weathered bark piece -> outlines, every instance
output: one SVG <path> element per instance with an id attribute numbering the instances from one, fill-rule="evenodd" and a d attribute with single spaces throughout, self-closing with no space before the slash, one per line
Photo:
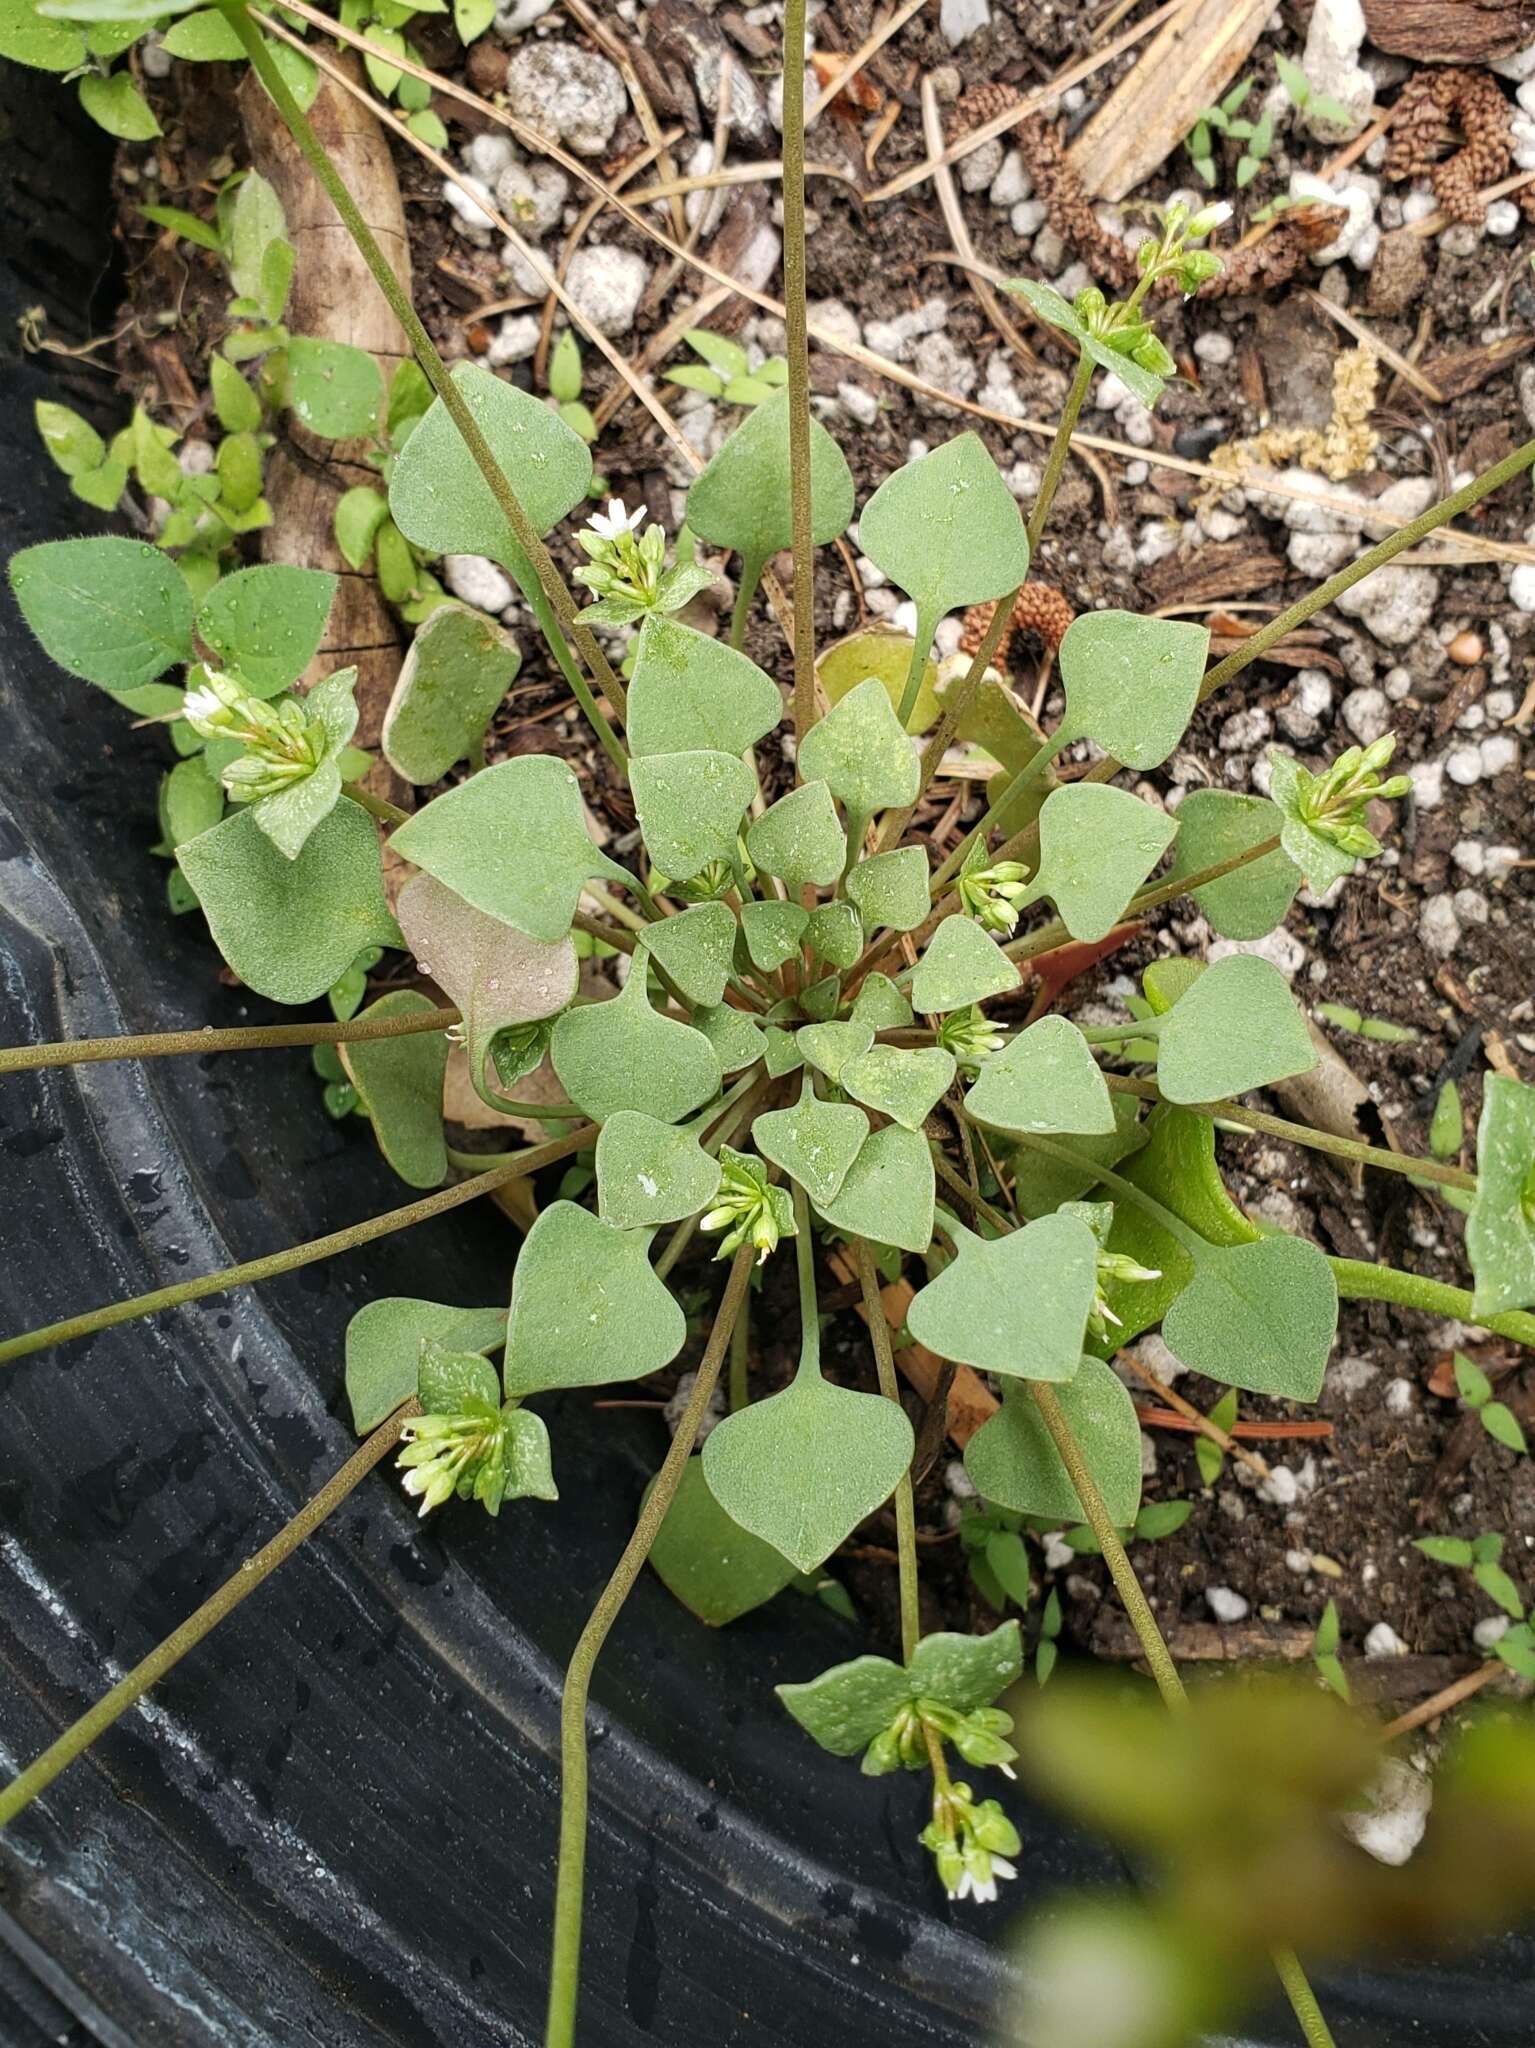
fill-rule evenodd
<path id="1" fill-rule="evenodd" d="M 305 684 L 351 662 L 358 667 L 359 745 L 375 749 L 399 665 L 402 637 L 373 576 L 351 571 L 334 543 L 334 508 L 343 491 L 358 483 L 378 484 L 378 472 L 360 461 L 361 443 L 321 441 L 286 414 L 283 435 L 267 461 L 267 494 L 274 520 L 262 537 L 265 558 L 337 574 L 338 590 L 322 646 L 304 679 Z M 360 346 L 379 358 L 386 385 L 408 350 L 404 334 L 352 240 L 255 76 L 248 74 L 239 91 L 241 114 L 253 166 L 272 184 L 283 206 L 296 259 L 287 319 L 293 333 Z M 383 129 L 368 109 L 323 76 L 309 117 L 406 292 L 412 288 L 409 249 L 399 187 Z M 382 762 L 368 780 L 396 802 L 409 802 L 409 794 Z"/>
<path id="2" fill-rule="evenodd" d="M 1528 0 L 1362 0 L 1368 39 L 1380 50 L 1421 63 L 1484 64 L 1508 56 L 1535 37 L 1535 9 Z"/>
<path id="3" fill-rule="evenodd" d="M 1168 20 L 1072 145 L 1069 156 L 1091 197 L 1120 200 L 1136 189 L 1186 137 L 1201 110 L 1219 98 L 1247 58 L 1273 9 L 1267 0 L 1202 0 Z"/>

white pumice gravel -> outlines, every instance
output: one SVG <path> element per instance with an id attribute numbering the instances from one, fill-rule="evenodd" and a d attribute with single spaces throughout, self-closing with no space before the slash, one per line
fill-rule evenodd
<path id="1" fill-rule="evenodd" d="M 1398 1868 L 1409 1860 L 1424 1836 L 1432 1806 L 1433 1789 L 1430 1777 L 1403 1758 L 1384 1757 L 1368 1793 L 1369 1807 L 1338 1816 L 1343 1830 L 1358 1847 L 1384 1865 Z"/>
<path id="2" fill-rule="evenodd" d="M 1223 1586 L 1215 1586 L 1206 1589 L 1205 1600 L 1216 1620 L 1223 1624 L 1233 1624 L 1245 1618 L 1250 1611 L 1250 1604 L 1247 1599 L 1233 1589 Z"/>

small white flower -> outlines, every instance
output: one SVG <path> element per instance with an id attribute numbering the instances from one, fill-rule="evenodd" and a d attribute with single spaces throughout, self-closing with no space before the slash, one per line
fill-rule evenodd
<path id="1" fill-rule="evenodd" d="M 593 513 L 588 520 L 589 526 L 602 538 L 611 542 L 619 540 L 625 533 L 637 531 L 646 516 L 647 508 L 643 503 L 632 513 L 627 513 L 621 500 L 613 497 L 609 501 L 607 514 Z"/>
<path id="2" fill-rule="evenodd" d="M 205 686 L 185 694 L 181 715 L 196 726 L 200 721 L 216 724 L 225 708 L 220 698 L 211 688 Z"/>

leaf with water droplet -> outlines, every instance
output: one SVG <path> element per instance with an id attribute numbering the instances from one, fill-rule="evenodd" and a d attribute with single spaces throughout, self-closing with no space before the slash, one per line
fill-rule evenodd
<path id="1" fill-rule="evenodd" d="M 794 1035 L 802 1056 L 823 1073 L 835 1084 L 839 1083 L 843 1066 L 873 1045 L 874 1027 L 865 1022 L 849 1019 L 828 1021 L 804 1026 Z"/>
<path id="2" fill-rule="evenodd" d="M 506 1314 L 504 1306 L 474 1310 L 414 1298 L 390 1296 L 369 1302 L 350 1319 L 345 1338 L 345 1380 L 356 1432 L 366 1436 L 398 1406 L 417 1392 L 422 1347 L 428 1340 L 454 1352 L 498 1350 L 505 1338 Z"/>
<path id="3" fill-rule="evenodd" d="M 979 1123 L 1006 1132 L 1108 1134 L 1116 1128 L 1113 1104 L 1104 1078 L 1081 1031 L 1063 1017 L 1046 1015 L 1020 1033 L 999 1053 L 987 1058 L 966 1098 L 966 1112 Z"/>
<path id="4" fill-rule="evenodd" d="M 834 1201 L 816 1205 L 825 1220 L 845 1232 L 914 1252 L 925 1252 L 933 1241 L 934 1169 L 926 1140 L 894 1123 L 870 1134 L 850 1168 Z"/>
<path id="5" fill-rule="evenodd" d="M 720 1183 L 720 1166 L 702 1147 L 692 1130 L 665 1123 L 643 1112 L 622 1110 L 607 1118 L 599 1135 L 595 1156 L 599 1217 L 618 1229 L 657 1228 L 695 1214 L 708 1206 Z"/>
<path id="6" fill-rule="evenodd" d="M 10 559 L 9 576 L 20 611 L 47 655 L 70 674 L 114 690 L 131 690 L 152 682 L 174 664 L 188 662 L 193 656 L 193 605 L 188 585 L 176 563 L 148 542 L 105 537 L 48 542 L 20 550 Z"/>
<path id="7" fill-rule="evenodd" d="M 819 1102 L 808 1072 L 804 1075 L 799 1102 L 791 1107 L 757 1116 L 751 1132 L 759 1155 L 797 1181 L 818 1206 L 835 1198 L 870 1130 L 867 1115 L 852 1105 Z"/>
<path id="8" fill-rule="evenodd" d="M 848 874 L 845 889 L 870 929 L 882 926 L 901 932 L 913 930 L 925 922 L 930 908 L 928 859 L 920 846 L 905 846 L 857 861 Z"/>
<path id="9" fill-rule="evenodd" d="M 1040 811 L 1040 861 L 1027 901 L 1051 896 L 1072 938 L 1086 943 L 1104 939 L 1125 914 L 1132 898 L 1178 832 L 1176 821 L 1154 806 L 1110 785 L 1083 782 L 1066 785 L 1050 793 Z"/>
<path id="10" fill-rule="evenodd" d="M 1337 1323 L 1339 1295 L 1326 1255 L 1305 1239 L 1279 1235 L 1236 1246 L 1203 1246 L 1194 1253 L 1194 1276 L 1169 1307 L 1163 1321 L 1163 1339 L 1185 1365 L 1224 1384 L 1295 1401 L 1314 1402 L 1320 1391 Z"/>
<path id="11" fill-rule="evenodd" d="M 866 1023 L 873 1031 L 910 1028 L 915 1021 L 911 1006 L 894 982 L 882 973 L 875 971 L 867 975 L 854 1002 L 851 1014 L 852 1021 Z"/>
<path id="12" fill-rule="evenodd" d="M 916 797 L 920 768 L 911 742 L 904 734 L 882 682 L 871 676 L 842 698 L 807 732 L 798 755 L 799 770 L 807 783 L 820 779 L 852 814 L 866 816 L 885 808 L 910 804 Z"/>
<path id="13" fill-rule="evenodd" d="M 850 968 L 860 956 L 863 943 L 863 926 L 857 910 L 852 904 L 839 901 L 820 905 L 810 916 L 804 939 L 813 953 L 833 967 L 840 969 Z"/>
<path id="14" fill-rule="evenodd" d="M 720 1062 L 708 1039 L 690 1026 L 663 1016 L 651 1007 L 644 973 L 632 971 L 617 998 L 564 1011 L 555 1027 L 551 1048 L 552 1066 L 572 1101 L 598 1123 L 622 1109 L 641 1110 L 667 1123 L 675 1122 L 711 1099 L 720 1087 Z"/>
<path id="15" fill-rule="evenodd" d="M 516 643 L 490 619 L 461 605 L 442 605 L 418 629 L 402 663 L 383 721 L 381 743 L 387 761 L 410 783 L 427 787 L 442 779 L 457 762 L 471 755 L 519 671 L 522 656 Z"/>
<path id="16" fill-rule="evenodd" d="M 725 1076 L 743 1070 L 765 1055 L 766 1041 L 761 1025 L 746 1012 L 727 1003 L 700 1005 L 693 1009 L 691 1024 L 707 1038 L 715 1050 Z"/>
<path id="17" fill-rule="evenodd" d="M 1475 1278 L 1474 1313 L 1486 1315 L 1535 1306 L 1535 1088 L 1506 1075 L 1490 1074 L 1485 1079 L 1477 1147 L 1478 1190 L 1466 1224 L 1467 1249 Z"/>
<path id="18" fill-rule="evenodd" d="M 878 1043 L 842 1067 L 841 1086 L 848 1095 L 913 1131 L 919 1131 L 927 1115 L 953 1082 L 956 1070 L 953 1055 L 941 1047 L 906 1048 Z"/>
<path id="19" fill-rule="evenodd" d="M 655 867 L 672 879 L 686 882 L 714 861 L 734 862 L 741 822 L 756 790 L 755 778 L 745 764 L 731 755 L 716 750 L 631 757 L 628 770 L 643 841 Z"/>
<path id="20" fill-rule="evenodd" d="M 1012 1383 L 1006 1389 L 1001 1411 L 984 1423 L 965 1449 L 965 1470 L 979 1493 L 995 1506 L 1071 1524 L 1085 1520 L 1085 1512 L 1028 1388 Z M 1102 1496 L 1111 1521 L 1119 1528 L 1132 1524 L 1139 1509 L 1142 1483 L 1140 1430 L 1131 1396 L 1110 1367 L 1094 1357 L 1084 1355 L 1074 1376 L 1056 1389 L 1056 1397 Z"/>
<path id="21" fill-rule="evenodd" d="M 1207 966 L 1163 1017 L 1157 1040 L 1158 1087 L 1168 1100 L 1183 1104 L 1210 1102 L 1309 1071 L 1318 1064 L 1318 1050 L 1281 972 L 1269 962 L 1254 955 L 1232 954 Z"/>
<path id="22" fill-rule="evenodd" d="M 1237 856 L 1279 834 L 1284 821 L 1277 807 L 1265 798 L 1212 789 L 1188 790 L 1177 811 L 1179 832 L 1168 880 L 1197 873 Z M 1191 892 L 1194 900 L 1219 936 L 1239 941 L 1261 938 L 1281 924 L 1302 881 L 1300 870 L 1281 848 Z"/>
<path id="23" fill-rule="evenodd" d="M 341 341 L 293 336 L 287 345 L 287 403 L 302 426 L 323 438 L 337 440 L 376 435 L 383 398 L 383 379 L 378 359 L 368 351 Z"/>
<path id="24" fill-rule="evenodd" d="M 777 685 L 741 652 L 668 616 L 651 612 L 641 628 L 629 690 L 627 731 L 631 752 L 636 756 L 709 750 L 740 756 L 780 722 L 783 706 Z"/>
<path id="25" fill-rule="evenodd" d="M 572 1388 L 640 1378 L 670 1363 L 686 1340 L 686 1316 L 649 1263 L 651 1231 L 615 1229 L 576 1204 L 558 1200 L 540 1214 L 525 1240 L 513 1277 L 503 1380 L 507 1398 L 518 1398 L 550 1388 Z"/>
<path id="26" fill-rule="evenodd" d="M 1156 618 L 1118 610 L 1086 611 L 1068 627 L 1057 656 L 1067 704 L 1062 725 L 1075 737 L 1085 737 L 1130 768 L 1143 772 L 1162 764 L 1174 751 L 1197 704 L 1210 642 L 1209 628 L 1188 621 Z"/>
<path id="27" fill-rule="evenodd" d="M 947 1013 L 1019 987 L 1020 973 L 992 938 L 967 916 L 953 914 L 941 920 L 914 972 L 911 985 L 911 999 L 914 1009 L 925 1014 Z"/>
<path id="28" fill-rule="evenodd" d="M 707 542 L 739 551 L 750 575 L 792 541 L 788 394 L 784 390 L 752 409 L 689 488 L 686 521 L 691 531 Z M 812 540 L 817 546 L 829 543 L 845 532 L 853 513 L 854 487 L 848 464 L 826 428 L 811 418 L 809 472 Z"/>
<path id="29" fill-rule="evenodd" d="M 846 842 L 830 791 L 824 781 L 805 782 L 777 801 L 752 823 L 747 834 L 747 849 L 754 866 L 783 880 L 792 896 L 807 884 L 828 885 L 841 877 L 846 855 Z"/>
<path id="30" fill-rule="evenodd" d="M 689 1003 L 710 1006 L 719 1005 L 731 971 L 737 924 L 728 906 L 717 901 L 691 907 L 650 924 L 637 935 L 640 943 L 662 967 Z"/>
<path id="31" fill-rule="evenodd" d="M 984 1370 L 1036 1380 L 1064 1381 L 1074 1376 L 1080 1363 L 1087 1319 L 1095 1294 L 1097 1245 L 1090 1228 L 1078 1218 L 1059 1214 L 1037 1220 L 994 1240 L 985 1240 L 956 1224 L 944 1224 L 956 1242 L 955 1259 L 912 1298 L 906 1320 L 913 1337 L 943 1357 Z"/>
<path id="32" fill-rule="evenodd" d="M 750 959 L 759 972 L 770 973 L 797 954 L 810 916 L 799 904 L 774 900 L 744 902 L 741 911 L 741 926 Z"/>

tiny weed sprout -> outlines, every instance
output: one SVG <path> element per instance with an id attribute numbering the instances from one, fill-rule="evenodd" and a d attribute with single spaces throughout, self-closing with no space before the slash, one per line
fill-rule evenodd
<path id="1" fill-rule="evenodd" d="M 253 171 L 220 182 L 211 216 L 150 206 L 155 225 L 219 255 L 229 274 L 229 329 L 208 364 L 212 467 L 140 409 L 110 441 L 61 405 L 38 407 L 43 446 L 86 505 L 134 508 L 144 534 L 47 541 L 11 559 L 15 601 L 44 653 L 168 737 L 159 819 L 175 909 L 201 917 L 230 975 L 272 1004 L 331 1007 L 307 1038 L 253 1026 L 241 1043 L 305 1044 L 332 1117 L 361 1117 L 412 1201 L 331 1238 L 0 1341 L 0 1362 L 299 1265 L 500 1191 L 524 1230 L 503 1301 L 477 1306 L 386 1295 L 351 1318 L 343 1378 L 362 1449 L 330 1485 L 323 1513 L 388 1455 L 413 1509 L 443 1522 L 557 1499 L 557 1394 L 629 1384 L 697 1359 L 630 1541 L 572 1657 L 562 1712 L 564 1788 L 546 2043 L 576 2040 L 586 1823 L 586 1704 L 595 1659 L 645 1561 L 704 1623 L 722 1627 L 792 1587 L 857 1612 L 826 1564 L 874 1514 L 894 1527 L 901 1654 L 856 1656 L 779 1682 L 784 1737 L 922 1784 L 919 1844 L 955 1906 L 994 1901 L 1031 1854 L 1010 1784 L 1016 1763 L 1055 1800 L 1168 1868 L 1165 1905 L 1112 1909 L 1106 1940 L 1156 1986 L 1160 2031 L 1123 2034 L 1137 2048 L 1228 2022 L 1275 1967 L 1312 2045 L 1331 2040 L 1293 1949 L 1382 1935 L 1392 1910 L 1374 1879 L 1350 1893 L 1330 1818 L 1360 1798 L 1375 1750 L 1347 1702 L 1337 1606 L 1328 1600 L 1310 1654 L 1322 1684 L 1257 1693 L 1251 1714 L 1186 1696 L 1126 1548 L 1173 1537 L 1193 1503 L 1143 1500 L 1141 1419 L 1115 1354 L 1145 1332 L 1224 1390 L 1208 1415 L 1182 1403 L 1204 1485 L 1244 1456 L 1238 1397 L 1317 1401 L 1346 1298 L 1475 1321 L 1513 1351 L 1535 1337 L 1535 1086 L 1491 1074 L 1472 1145 L 1453 1078 L 1439 1086 L 1426 1158 L 1271 1116 L 1246 1098 L 1314 1071 L 1319 1042 L 1295 989 L 1254 945 L 1379 854 L 1410 787 L 1388 736 L 1307 765 L 1274 748 L 1261 793 L 1203 787 L 1169 810 L 1146 780 L 1178 751 L 1201 705 L 1342 593 L 1535 464 L 1527 442 L 1212 659 L 1205 624 L 1108 608 L 1083 611 L 1059 638 L 1060 718 L 1047 732 L 1023 716 L 993 659 L 1036 557 L 1089 385 L 1107 371 L 1147 410 L 1180 372 L 1155 316 L 1221 273 L 1225 202 L 1161 212 L 1123 298 L 1019 277 L 1005 286 L 1071 351 L 1073 378 L 1027 515 L 976 432 L 959 431 L 896 469 L 860 504 L 845 454 L 810 405 L 805 330 L 803 81 L 794 62 L 783 98 L 788 353 L 762 361 L 701 326 L 667 380 L 746 411 L 664 520 L 595 479 L 580 344 L 564 331 L 531 391 L 469 361 L 446 367 L 306 117 L 318 73 L 237 1 L 47 0 L 35 27 L 103 126 L 144 140 L 154 118 L 116 58 L 153 22 L 174 58 L 247 60 L 387 297 L 413 352 L 386 380 L 372 354 L 289 330 L 295 254 L 275 191 Z M 1407 1181 L 1462 1210 L 1469 1291 L 1334 1254 L 1241 1209 L 1223 1182 L 1216 1132 L 1265 1131 Z M 242 541 L 270 522 L 262 465 L 284 416 L 354 465 L 333 517 L 336 546 L 414 631 L 375 740 L 359 749 L 355 669 L 315 673 L 339 579 L 311 568 L 243 565 Z M 482 556 L 515 588 L 624 793 L 634 831 L 601 844 L 577 773 L 559 752 L 487 748 L 522 655 L 495 620 L 452 600 L 438 571 L 447 556 Z M 955 1553 L 996 1624 L 978 1636 L 922 1627 L 912 1492 L 944 1441 L 913 1425 L 897 1374 L 918 1353 L 979 1403 L 956 1473 Z M 1035 1585 L 1056 1550 L 1100 1555 L 1167 1707 L 1123 1706 L 1061 1672 L 1062 1605 Z M 858 551 L 910 605 L 912 632 L 855 635 L 816 656 L 813 562 L 858 516 Z M 1070 978 L 1175 903 L 1224 941 L 1210 960 L 1167 943 L 1088 1025 L 1055 1007 Z M 349 8 L 373 88 L 425 144 L 443 146 L 406 5 Z M 1492 1796 L 1472 1754 L 1452 1790 L 1443 1864 L 1415 1876 L 1408 1916 L 1454 1896 L 1473 1927 L 1495 1911 L 1467 1845 Z M 1510 1622 L 1493 1651 L 1503 1670 L 1535 1676 L 1535 1623 L 1494 1545 L 1440 1537 L 1418 1547 L 1472 1577 Z M 1202 114 L 1186 146 L 1206 185 L 1229 138 L 1245 187 L 1274 143 L 1244 81 Z M 151 1661 L 0 1796 L 7 1821 L 169 1665 Z M 913 819 L 952 746 L 989 771 L 940 859 Z M 793 1372 L 753 1384 L 752 1289 L 779 1280 L 798 1304 Z M 1529 1448 L 1487 1371 L 1457 1353 L 1457 1390 L 1501 1452 Z M 1259 1856 L 1257 1829 L 1209 1829 L 1211 1784 L 1238 1784 L 1287 1854 Z M 942 622 L 975 605 L 994 609 L 973 654 L 939 665 Z M 868 1320 L 862 1362 L 822 1353 L 823 1323 L 855 1302 Z M 1068 2011 L 1077 1925 L 1061 1923 L 1038 1960 Z M 1529 1821 L 1508 1835 L 1508 1894 L 1535 1903 Z M 688 621 L 728 565 L 736 602 L 721 638 Z M 784 632 L 764 667 L 744 649 L 763 592 Z M 528 1146 L 460 1152 L 464 1109 Z M 452 24 L 467 44 L 491 22 L 491 0 L 456 0 Z M 1335 1029 L 1389 1040 L 1389 1023 L 1333 1006 Z M 71 1058 L 54 1046 L 5 1053 L 0 1073 Z M 1507 1735 L 1498 1767 L 1529 1774 L 1528 1736 Z M 1277 1874 L 1291 1847 L 1317 1898 Z M 793 613 L 773 567 L 793 550 Z M 1284 71 L 1296 107 L 1330 109 Z M 729 1413 L 709 1414 L 728 1360 Z"/>

